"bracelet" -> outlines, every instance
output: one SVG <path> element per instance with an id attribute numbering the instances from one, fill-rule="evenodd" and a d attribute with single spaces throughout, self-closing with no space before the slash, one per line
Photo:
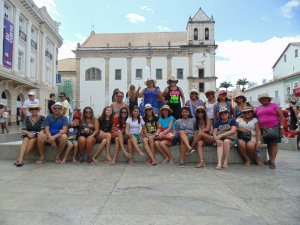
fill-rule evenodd
<path id="1" fill-rule="evenodd" d="M 259 141 L 256 143 L 261 143 L 261 141 Z"/>

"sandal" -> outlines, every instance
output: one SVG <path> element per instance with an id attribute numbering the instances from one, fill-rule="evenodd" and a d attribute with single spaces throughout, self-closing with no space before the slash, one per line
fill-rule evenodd
<path id="1" fill-rule="evenodd" d="M 23 162 L 20 163 L 18 159 L 15 163 L 14 161 L 14 165 L 17 167 L 22 167 L 23 166 Z"/>
<path id="2" fill-rule="evenodd" d="M 200 160 L 200 163 L 195 167 L 197 168 L 201 168 L 206 166 L 204 160 Z"/>
<path id="3" fill-rule="evenodd" d="M 185 166 L 185 163 L 181 163 L 178 165 L 182 168 L 186 167 Z"/>
<path id="4" fill-rule="evenodd" d="M 265 165 L 270 165 L 271 163 L 271 161 L 269 160 L 267 160 L 262 163 Z"/>
<path id="5" fill-rule="evenodd" d="M 45 160 L 37 160 L 36 163 L 39 164 L 44 164 L 45 162 Z"/>
<path id="6" fill-rule="evenodd" d="M 271 169 L 275 169 L 276 168 L 275 164 L 270 162 L 269 167 Z"/>

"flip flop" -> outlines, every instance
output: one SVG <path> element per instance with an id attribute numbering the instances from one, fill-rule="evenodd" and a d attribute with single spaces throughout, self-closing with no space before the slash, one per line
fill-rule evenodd
<path id="1" fill-rule="evenodd" d="M 185 163 L 181 163 L 178 165 L 182 168 L 186 167 L 185 166 Z"/>
<path id="2" fill-rule="evenodd" d="M 275 164 L 270 162 L 269 168 L 271 169 L 275 169 L 276 168 Z"/>
<path id="3" fill-rule="evenodd" d="M 265 165 L 270 165 L 271 163 L 271 161 L 269 160 L 267 160 L 262 163 Z"/>
<path id="4" fill-rule="evenodd" d="M 39 164 L 44 164 L 45 162 L 45 160 L 37 160 L 36 163 Z"/>

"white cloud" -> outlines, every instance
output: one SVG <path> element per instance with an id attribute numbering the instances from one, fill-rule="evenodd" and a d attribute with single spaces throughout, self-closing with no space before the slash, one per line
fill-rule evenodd
<path id="1" fill-rule="evenodd" d="M 286 37 L 280 38 L 274 37 L 268 40 L 261 42 L 255 42 L 248 40 L 241 41 L 229 40 L 217 43 L 218 45 L 216 56 L 216 65 L 217 87 L 223 81 L 229 81 L 235 85 L 237 80 L 241 78 L 246 78 L 250 81 L 261 83 L 263 78 L 269 79 L 273 79 L 273 72 L 272 67 L 286 47 L 290 42 L 300 42 L 300 35 L 293 37 Z"/>
<path id="2" fill-rule="evenodd" d="M 146 5 L 142 5 L 144 6 L 141 6 L 141 9 L 145 11 L 152 12 L 150 13 L 154 13 L 154 9 L 153 6 Z"/>
<path id="3" fill-rule="evenodd" d="M 60 17 L 60 15 L 58 11 L 57 7 L 54 0 L 33 0 L 36 5 L 40 8 L 44 6 L 46 7 L 48 12 L 51 17 L 55 20 L 59 17 Z"/>
<path id="4" fill-rule="evenodd" d="M 58 55 L 58 59 L 61 60 L 59 59 L 71 58 L 75 58 L 75 54 L 71 51 L 76 49 L 77 45 L 78 42 L 81 43 L 87 38 L 77 32 L 75 35 L 77 37 L 78 41 L 77 41 L 64 40 L 64 41 L 63 45 L 59 48 Z"/>
<path id="5" fill-rule="evenodd" d="M 286 3 L 286 4 L 281 7 L 280 8 L 282 15 L 287 18 L 293 18 L 294 14 L 294 12 L 293 12 L 295 8 L 300 7 L 300 0 L 291 0 Z"/>
<path id="6" fill-rule="evenodd" d="M 141 16 L 141 15 L 134 13 L 130 13 L 126 15 L 125 18 L 126 19 L 130 22 L 133 23 L 145 22 L 145 17 Z"/>
<path id="7" fill-rule="evenodd" d="M 156 28 L 160 31 L 169 31 L 171 30 L 167 27 L 159 25 L 160 26 L 156 26 Z"/>

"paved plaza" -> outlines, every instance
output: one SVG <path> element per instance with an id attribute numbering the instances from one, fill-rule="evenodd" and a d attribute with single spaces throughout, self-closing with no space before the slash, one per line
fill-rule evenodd
<path id="1" fill-rule="evenodd" d="M 196 169 L 194 164 L 187 164 L 185 168 L 181 168 L 177 165 L 163 165 L 151 166 L 141 163 L 129 166 L 122 162 L 113 167 L 101 162 L 95 166 L 85 163 L 75 166 L 70 163 L 66 165 L 58 165 L 49 162 L 41 166 L 28 161 L 22 168 L 16 168 L 11 161 L 0 160 L 0 225 L 7 225 L 49 225 L 106 225 L 115 224 L 146 225 L 205 224 L 221 225 L 262 224 L 295 225 L 300 224 L 300 153 L 293 151 L 279 151 L 276 170 L 272 170 L 267 167 L 232 165 L 226 170 L 218 171 L 214 169 L 215 165 L 210 163 L 205 169 Z"/>

